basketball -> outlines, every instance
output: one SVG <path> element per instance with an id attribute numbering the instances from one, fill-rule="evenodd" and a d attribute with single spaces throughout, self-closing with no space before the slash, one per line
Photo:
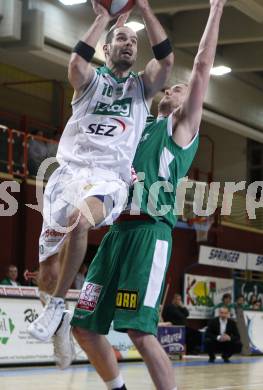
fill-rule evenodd
<path id="1" fill-rule="evenodd" d="M 129 11 L 132 9 L 135 4 L 135 0 L 96 0 L 105 7 L 111 15 L 116 16 Z"/>

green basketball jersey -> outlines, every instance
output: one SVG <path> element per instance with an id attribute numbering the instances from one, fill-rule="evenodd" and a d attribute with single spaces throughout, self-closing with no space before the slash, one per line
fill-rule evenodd
<path id="1" fill-rule="evenodd" d="M 133 165 L 140 181 L 135 183 L 131 202 L 132 214 L 139 212 L 146 213 L 156 220 L 166 222 L 173 228 L 177 222 L 176 201 L 176 190 L 179 179 L 185 177 L 191 165 L 197 151 L 199 140 L 198 134 L 187 147 L 183 148 L 177 145 L 172 138 L 172 116 L 155 120 L 147 126 L 144 131 L 134 159 Z"/>

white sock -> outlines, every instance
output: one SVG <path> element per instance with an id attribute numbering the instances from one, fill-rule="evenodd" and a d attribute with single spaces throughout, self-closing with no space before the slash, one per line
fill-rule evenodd
<path id="1" fill-rule="evenodd" d="M 108 382 L 106 382 L 107 388 L 110 390 L 117 388 L 121 388 L 124 384 L 123 378 L 122 377 L 120 373 L 119 376 L 113 380 Z"/>

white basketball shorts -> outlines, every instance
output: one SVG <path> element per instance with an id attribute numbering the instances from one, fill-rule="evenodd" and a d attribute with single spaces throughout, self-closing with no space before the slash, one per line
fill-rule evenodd
<path id="1" fill-rule="evenodd" d="M 65 240 L 68 233 L 74 229 L 74 225 L 69 227 L 69 219 L 73 211 L 77 209 L 81 210 L 82 215 L 86 216 L 90 221 L 90 214 L 88 208 L 85 209 L 85 200 L 89 197 L 96 197 L 103 201 L 106 211 L 104 221 L 95 227 L 106 225 L 111 225 L 125 207 L 127 202 L 128 186 L 118 175 L 111 171 L 95 168 L 74 167 L 70 165 L 62 165 L 51 176 L 46 186 L 44 194 L 43 211 L 43 224 L 39 242 L 39 262 L 45 261 L 49 257 L 59 252 Z"/>

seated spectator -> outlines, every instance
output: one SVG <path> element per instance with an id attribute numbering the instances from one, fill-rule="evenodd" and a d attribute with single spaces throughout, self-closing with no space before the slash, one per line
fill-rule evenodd
<path id="1" fill-rule="evenodd" d="M 187 308 L 183 305 L 182 298 L 180 294 L 175 294 L 171 304 L 165 305 L 162 313 L 163 321 L 172 323 L 174 325 L 181 325 L 185 326 L 186 334 L 186 349 L 188 354 L 196 354 L 200 352 L 201 340 L 201 333 L 197 330 L 185 325 L 187 325 L 187 317 L 189 316 L 189 312 Z"/>
<path id="2" fill-rule="evenodd" d="M 245 302 L 245 298 L 244 295 L 240 294 L 237 298 L 236 300 L 235 307 L 237 309 L 239 308 L 245 310 L 249 307 L 248 306 Z"/>
<path id="3" fill-rule="evenodd" d="M 258 300 L 254 301 L 254 302 L 251 307 L 252 310 L 261 311 L 262 309 L 262 304 L 261 300 Z"/>
<path id="4" fill-rule="evenodd" d="M 214 317 L 218 317 L 219 315 L 219 311 L 221 307 L 226 307 L 229 309 L 230 317 L 231 318 L 236 318 L 235 307 L 235 306 L 232 301 L 232 297 L 230 293 L 225 293 L 222 297 L 222 302 L 214 306 Z"/>
<path id="5" fill-rule="evenodd" d="M 48 144 L 43 140 L 35 138 L 30 138 L 28 145 L 28 167 L 30 175 L 35 176 L 36 176 L 40 165 L 48 156 Z M 35 135 L 35 136 L 40 137 L 44 137 L 44 135 L 43 131 L 38 130 Z"/>
<path id="6" fill-rule="evenodd" d="M 56 143 L 50 142 L 47 145 L 48 152 L 47 153 L 47 157 L 56 157 L 58 146 L 58 145 L 61 135 L 61 134 L 57 132 L 52 136 L 52 140 L 57 141 Z"/>
<path id="7" fill-rule="evenodd" d="M 249 308 L 252 309 L 254 304 L 256 303 L 258 299 L 257 300 L 257 296 L 256 294 L 252 294 L 249 300 Z"/>
<path id="8" fill-rule="evenodd" d="M 172 303 L 164 306 L 163 312 L 162 315 L 164 322 L 170 322 L 174 325 L 182 325 L 186 326 L 186 320 L 189 315 L 189 312 L 187 308 L 183 305 L 182 298 L 180 294 L 175 294 L 173 298 Z"/>
<path id="9" fill-rule="evenodd" d="M 14 265 L 9 265 L 6 277 L 1 281 L 0 280 L 0 285 L 18 286 L 20 285 L 17 280 L 18 276 L 18 271 L 16 266 Z"/>
<path id="10" fill-rule="evenodd" d="M 87 267 L 85 263 L 83 263 L 80 268 L 76 276 L 73 284 L 73 288 L 79 290 L 81 290 L 84 282 L 85 280 L 86 275 L 87 271 Z"/>
<path id="11" fill-rule="evenodd" d="M 230 314 L 228 307 L 221 307 L 219 310 L 219 316 L 211 320 L 208 325 L 205 336 L 205 349 L 209 356 L 209 362 L 214 364 L 216 353 L 221 353 L 223 359 L 225 363 L 229 363 L 230 357 L 235 353 L 240 353 L 242 348 L 240 337 L 237 326 L 235 321 L 229 318 Z"/>

